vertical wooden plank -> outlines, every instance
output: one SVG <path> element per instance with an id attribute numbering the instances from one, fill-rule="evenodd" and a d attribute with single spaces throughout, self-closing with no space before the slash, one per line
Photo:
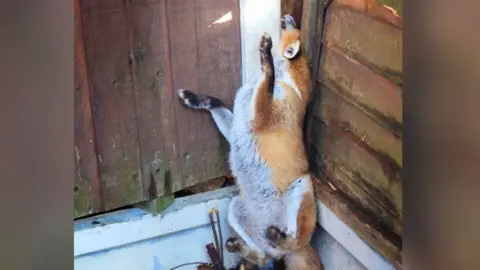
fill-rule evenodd
<path id="1" fill-rule="evenodd" d="M 321 1 L 305 0 L 303 4 L 302 26 L 301 31 L 301 38 L 303 46 L 302 49 L 305 50 L 306 56 L 308 58 L 311 77 L 310 87 L 312 94 L 310 103 L 307 107 L 306 116 L 304 122 L 304 140 L 307 146 L 311 144 L 312 136 L 312 127 L 313 115 L 312 110 L 315 105 L 316 100 L 319 93 L 316 87 L 316 75 L 318 72 L 320 62 L 321 48 L 321 38 L 323 34 L 324 18 L 325 11 L 331 2 Z M 309 160 L 313 158 L 310 152 L 307 153 Z"/>
<path id="2" fill-rule="evenodd" d="M 90 93 L 85 54 L 85 50 L 83 36 L 82 15 L 79 4 L 79 0 L 74 0 L 74 25 L 75 29 L 74 44 L 74 79 L 75 83 L 74 106 L 74 156 L 75 163 L 74 186 L 74 196 L 75 218 L 94 213 L 102 210 L 100 181 L 98 169 L 97 156 L 95 150 L 95 143 L 91 104 L 90 103 Z"/>
<path id="3" fill-rule="evenodd" d="M 239 5 L 238 0 L 195 0 L 196 27 L 198 42 L 199 74 L 200 92 L 218 97 L 231 107 L 233 99 L 237 89 L 241 86 L 241 59 Z M 227 158 L 228 150 L 228 145 L 219 132 L 209 114 L 204 114 L 203 125 L 204 156 L 205 160 L 206 178 L 205 180 L 214 178 L 224 175 L 228 172 Z"/>
<path id="4" fill-rule="evenodd" d="M 135 92 L 135 103 L 138 116 L 139 134 L 143 176 L 143 191 L 150 198 L 155 198 L 170 192 L 172 183 L 181 181 L 181 173 L 178 154 L 175 150 L 178 135 L 175 123 L 174 103 L 178 102 L 174 96 L 171 79 L 171 72 L 166 7 L 166 0 L 137 0 L 129 3 L 127 17 L 131 19 L 130 45 L 133 57 L 132 74 Z"/>
<path id="5" fill-rule="evenodd" d="M 132 83 L 129 66 L 132 60 L 129 55 L 125 7 L 125 2 L 120 0 L 82 0 L 82 7 L 84 17 L 85 39 L 88 76 L 91 80 L 93 103 L 94 120 L 98 150 L 99 167 L 103 186 L 104 205 L 106 210 L 134 203 L 144 199 L 142 189 L 138 141 L 136 114 L 134 106 L 134 94 L 132 90 Z"/>
<path id="6" fill-rule="evenodd" d="M 195 2 L 191 0 L 177 0 L 173 1 L 167 1 L 167 8 L 170 43 L 170 51 L 173 85 L 175 90 L 181 88 L 186 88 L 196 91 L 200 90 L 198 78 L 199 77 L 197 33 L 196 32 L 196 23 Z M 186 186 L 195 184 L 202 180 L 206 177 L 204 166 L 205 160 L 203 142 L 203 121 L 202 114 L 197 111 L 190 110 L 185 108 L 176 100 L 174 106 L 178 131 L 178 145 L 175 146 L 180 155 L 182 172 L 183 177 L 182 181 L 173 183 L 173 190 L 178 190 Z"/>
<path id="7" fill-rule="evenodd" d="M 295 20 L 298 28 L 302 28 L 302 22 L 303 4 L 304 0 L 281 0 L 281 16 L 285 15 L 286 14 L 290 14 Z"/>
<path id="8" fill-rule="evenodd" d="M 314 38 L 316 33 L 315 31 L 317 19 L 318 1 L 314 0 L 304 0 L 302 9 L 302 18 L 301 25 L 302 23 L 301 33 L 301 37 L 303 48 L 302 48 L 305 52 L 309 60 L 311 65 L 313 50 Z"/>

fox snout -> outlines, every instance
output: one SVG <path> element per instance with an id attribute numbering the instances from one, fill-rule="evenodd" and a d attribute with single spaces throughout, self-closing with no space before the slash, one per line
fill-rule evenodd
<path id="1" fill-rule="evenodd" d="M 281 18 L 281 28 L 284 30 L 291 30 L 296 29 L 296 24 L 294 19 L 291 15 L 287 14 Z"/>

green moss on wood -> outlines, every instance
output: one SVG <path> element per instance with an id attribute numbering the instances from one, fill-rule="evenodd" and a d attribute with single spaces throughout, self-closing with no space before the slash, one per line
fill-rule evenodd
<path id="1" fill-rule="evenodd" d="M 172 205 L 175 200 L 175 196 L 170 194 L 152 200 L 150 201 L 140 203 L 136 206 L 138 207 L 153 214 L 159 214 L 161 213 L 171 205 Z"/>
<path id="2" fill-rule="evenodd" d="M 78 184 L 77 183 L 74 187 L 74 218 L 77 218 L 85 216 L 91 214 L 93 206 L 91 204 L 92 199 L 88 187 Z"/>

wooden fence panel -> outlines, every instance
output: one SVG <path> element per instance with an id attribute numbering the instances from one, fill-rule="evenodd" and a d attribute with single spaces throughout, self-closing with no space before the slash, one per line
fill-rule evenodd
<path id="1" fill-rule="evenodd" d="M 313 79 L 313 99 L 308 111 L 306 126 L 307 145 L 312 171 L 318 178 L 316 185 L 317 196 L 323 202 L 378 252 L 391 262 L 396 268 L 402 268 L 402 239 L 403 229 L 402 198 L 402 77 L 402 38 L 401 19 L 387 8 L 369 0 L 356 1 L 342 0 L 334 0 L 325 13 L 318 9 L 313 20 L 311 10 L 306 14 L 309 18 L 303 17 L 302 35 L 308 43 L 304 45 L 311 60 Z M 311 5 L 308 1 L 304 1 L 304 5 Z"/>
<path id="2" fill-rule="evenodd" d="M 380 20 L 370 15 L 339 4 L 333 4 L 327 15 L 328 26 L 325 29 L 323 41 L 331 47 L 337 47 L 374 71 L 390 79 L 394 82 L 398 84 L 402 83 L 401 73 L 402 69 L 402 29 Z"/>
<path id="3" fill-rule="evenodd" d="M 207 113 L 196 112 L 183 107 L 177 99 L 175 91 L 179 88 L 186 88 L 220 97 L 228 104 L 232 103 L 233 96 L 241 80 L 239 0 L 180 0 L 176 1 L 158 0 L 140 0 L 136 1 L 118 0 L 80 0 L 75 2 L 76 52 L 75 70 L 76 80 L 75 148 L 78 152 L 76 182 L 76 217 L 121 207 L 158 197 L 228 173 L 226 154 L 228 148 Z"/>
<path id="4" fill-rule="evenodd" d="M 380 122 L 385 124 L 396 136 L 401 137 L 402 125 L 402 91 L 401 87 L 389 80 L 375 73 L 354 59 L 348 56 L 339 49 L 327 46 L 323 46 L 322 54 L 319 71 L 317 77 L 323 84 L 335 89 L 341 90 L 342 95 L 353 101 L 366 113 L 375 118 Z"/>

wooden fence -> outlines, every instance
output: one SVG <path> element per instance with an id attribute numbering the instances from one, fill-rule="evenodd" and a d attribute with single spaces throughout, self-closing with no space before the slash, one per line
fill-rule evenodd
<path id="1" fill-rule="evenodd" d="M 312 170 L 318 179 L 316 186 L 317 197 L 354 230 L 368 244 L 398 268 L 402 267 L 402 83 L 402 33 L 401 18 L 391 10 L 373 1 L 365 0 L 361 1 L 341 0 L 325 1 L 303 0 L 302 35 L 311 63 L 314 97 L 307 116 L 306 125 L 306 140 Z"/>
<path id="2" fill-rule="evenodd" d="M 175 89 L 186 88 L 215 95 L 229 102 L 241 82 L 241 62 L 239 8 L 238 0 L 75 0 L 75 146 L 75 218 L 152 199 L 227 173 L 226 153 L 227 147 L 207 114 L 190 111 L 182 107 L 175 96 Z"/>

